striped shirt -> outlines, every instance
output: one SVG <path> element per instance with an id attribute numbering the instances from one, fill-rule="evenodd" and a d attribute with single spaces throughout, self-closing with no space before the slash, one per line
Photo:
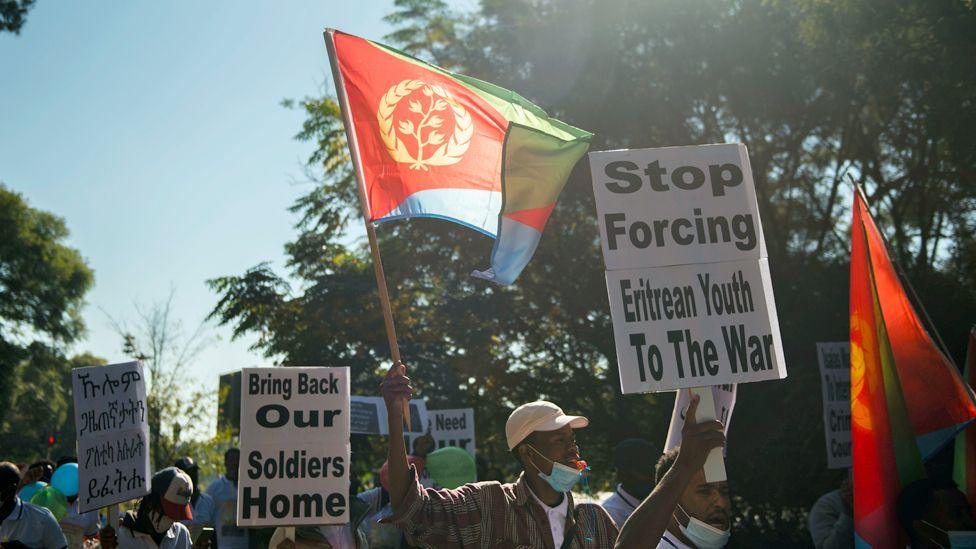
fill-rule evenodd
<path id="1" fill-rule="evenodd" d="M 398 510 L 386 521 L 393 522 L 404 532 L 411 544 L 426 547 L 493 548 L 509 548 L 526 547 L 556 549 L 547 514 L 535 499 L 523 475 L 514 483 L 504 484 L 494 481 L 467 484 L 456 489 L 424 489 L 417 480 L 415 471 L 412 466 L 413 480 Z M 601 549 L 614 547 L 618 531 L 613 521 L 601 506 L 587 503 L 575 506 L 571 493 L 565 496 L 569 499 L 564 532 L 568 532 L 576 524 L 575 533 L 569 547 L 576 549 Z"/>

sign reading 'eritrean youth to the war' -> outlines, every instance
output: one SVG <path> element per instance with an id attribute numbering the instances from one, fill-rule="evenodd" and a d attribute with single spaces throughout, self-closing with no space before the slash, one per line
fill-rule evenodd
<path id="1" fill-rule="evenodd" d="M 742 144 L 731 144 L 589 153 L 602 243 L 622 393 L 636 393 L 759 381 L 786 377 L 786 372 L 762 230 L 747 152 Z"/>
<path id="2" fill-rule="evenodd" d="M 149 465 L 149 431 L 147 418 L 146 389 L 142 364 L 138 362 L 72 369 L 72 378 L 79 471 L 79 512 L 85 512 L 140 497 L 148 493 Z"/>
<path id="3" fill-rule="evenodd" d="M 242 370 L 241 389 L 241 456 L 237 505 L 238 526 L 339 524 L 348 522 L 349 507 L 348 496 L 350 457 L 350 401 L 348 368 L 306 367 L 282 367 L 278 368 L 246 368 Z"/>
<path id="4" fill-rule="evenodd" d="M 828 468 L 834 469 L 851 467 L 852 461 L 850 380 L 850 342 L 828 342 L 826 343 L 817 343 L 817 354 L 821 378 L 824 425 Z"/>

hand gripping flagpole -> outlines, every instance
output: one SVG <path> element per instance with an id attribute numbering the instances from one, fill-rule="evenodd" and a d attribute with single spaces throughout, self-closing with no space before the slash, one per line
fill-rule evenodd
<path id="1" fill-rule="evenodd" d="M 374 267 L 381 308 L 383 313 L 388 342 L 392 358 L 395 363 L 400 361 L 400 357 L 391 305 L 375 231 L 370 212 L 356 134 L 352 121 L 344 84 L 337 60 L 334 41 L 334 29 L 329 28 L 324 31 L 324 36 L 341 111 L 348 145 L 357 181 L 358 192 Z M 403 413 L 406 426 L 410 429 L 409 403 L 404 402 Z"/>

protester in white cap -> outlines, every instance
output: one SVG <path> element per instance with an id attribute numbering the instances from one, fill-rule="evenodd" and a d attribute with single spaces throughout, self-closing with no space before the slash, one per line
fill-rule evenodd
<path id="1" fill-rule="evenodd" d="M 189 529 L 179 521 L 193 518 L 190 503 L 193 488 L 192 479 L 183 471 L 174 467 L 168 467 L 159 471 L 152 477 L 150 493 L 141 499 L 136 510 L 127 512 L 120 517 L 119 524 L 108 526 L 102 530 L 100 537 L 102 549 L 138 549 L 142 548 L 177 549 L 190 549 L 192 544 Z"/>
<path id="2" fill-rule="evenodd" d="M 394 514 L 388 519 L 402 530 L 411 544 L 424 546 L 487 547 L 497 545 L 553 548 L 613 548 L 617 537 L 617 529 L 609 515 L 596 504 L 574 504 L 571 488 L 582 478 L 581 469 L 585 467 L 576 444 L 575 430 L 586 427 L 589 423 L 586 417 L 567 415 L 556 404 L 541 401 L 525 404 L 512 411 L 506 425 L 506 435 L 509 449 L 522 466 L 523 472 L 515 483 L 503 484 L 495 481 L 466 484 L 454 490 L 423 488 L 418 481 L 415 469 L 408 466 L 403 434 L 403 408 L 413 392 L 403 365 L 398 363 L 393 366 L 381 385 L 381 392 L 387 404 L 390 436 L 388 460 L 391 498 Z"/>

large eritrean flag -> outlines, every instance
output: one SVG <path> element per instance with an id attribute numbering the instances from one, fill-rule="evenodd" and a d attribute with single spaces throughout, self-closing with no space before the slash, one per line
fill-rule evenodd
<path id="1" fill-rule="evenodd" d="M 905 292 L 886 250 L 883 238 L 860 195 L 856 193 L 853 208 L 850 287 L 851 387 L 855 539 L 857 547 L 892 547 L 905 545 L 896 515 L 895 506 L 898 494 L 906 484 L 926 476 L 921 461 L 934 454 L 976 417 L 976 407 L 972 392 L 963 382 L 952 362 L 940 351 L 922 325 Z"/>
<path id="2" fill-rule="evenodd" d="M 955 447 L 953 478 L 959 487 L 966 495 L 972 508 L 976 508 L 976 425 L 971 425 L 961 432 L 956 438 Z M 966 361 L 964 369 L 964 379 L 971 388 L 976 385 L 976 326 L 970 330 Z"/>
<path id="3" fill-rule="evenodd" d="M 472 274 L 502 284 L 512 284 L 533 255 L 546 222 L 573 167 L 586 152 L 592 134 L 551 118 L 544 111 L 513 92 L 473 78 L 449 72 L 381 44 L 329 29 L 325 38 L 332 41 L 347 104 L 343 106 L 353 123 L 354 146 L 360 158 L 370 221 L 377 223 L 408 217 L 440 218 L 462 224 L 496 239 L 489 269 Z"/>

